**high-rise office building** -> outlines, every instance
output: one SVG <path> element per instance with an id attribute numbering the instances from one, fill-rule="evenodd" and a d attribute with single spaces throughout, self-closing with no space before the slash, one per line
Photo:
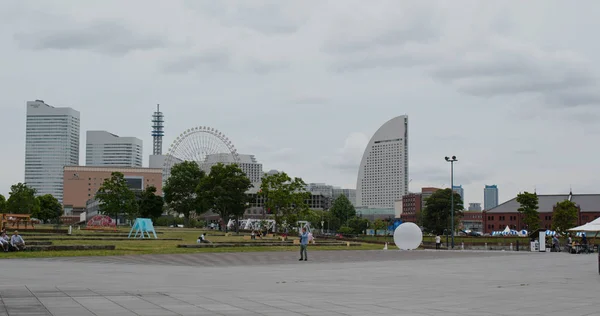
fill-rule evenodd
<path id="1" fill-rule="evenodd" d="M 469 203 L 468 210 L 469 211 L 482 211 L 481 204 L 482 203 Z"/>
<path id="2" fill-rule="evenodd" d="M 26 185 L 36 190 L 38 195 L 52 194 L 61 204 L 63 197 L 63 167 L 69 165 L 79 165 L 80 113 L 72 108 L 65 107 L 59 108 L 48 105 L 43 100 L 27 101 L 26 121 L 25 180 Z"/>
<path id="3" fill-rule="evenodd" d="M 464 190 L 462 186 L 463 185 L 457 185 L 459 186 L 454 185 L 456 186 L 453 186 L 453 191 L 459 194 L 463 203 L 463 205 L 465 204 L 464 195 Z"/>
<path id="4" fill-rule="evenodd" d="M 488 210 L 498 206 L 499 202 L 499 196 L 498 189 L 497 185 L 485 185 L 484 192 L 484 210 Z"/>
<path id="5" fill-rule="evenodd" d="M 263 176 L 263 168 L 262 164 L 258 162 L 254 155 L 238 154 L 239 161 L 235 163 L 233 156 L 228 153 L 219 153 L 217 154 L 210 154 L 206 156 L 205 161 L 200 162 L 201 169 L 208 173 L 209 173 L 212 166 L 219 163 L 228 164 L 236 163 L 245 174 L 252 183 L 259 183 Z"/>
<path id="6" fill-rule="evenodd" d="M 142 140 L 134 137 L 123 137 L 104 131 L 86 131 L 86 166 L 104 166 L 127 167 L 142 167 L 142 162 L 143 144 Z"/>
<path id="7" fill-rule="evenodd" d="M 408 116 L 403 115 L 391 119 L 380 127 L 369 141 L 363 155 L 358 171 L 356 195 L 356 203 L 358 207 L 381 208 L 394 208 L 395 201 L 400 200 L 402 196 L 408 193 Z"/>

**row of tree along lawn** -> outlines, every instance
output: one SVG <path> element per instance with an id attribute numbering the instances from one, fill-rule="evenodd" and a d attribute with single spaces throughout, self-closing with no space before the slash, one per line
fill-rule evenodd
<path id="1" fill-rule="evenodd" d="M 241 219 L 251 200 L 246 193 L 252 185 L 249 179 L 237 165 L 215 164 L 208 175 L 203 172 L 196 163 L 186 161 L 174 166 L 164 188 L 164 199 L 156 194 L 156 188 L 151 186 L 140 192 L 129 189 L 123 174 L 116 172 L 106 179 L 96 195 L 100 203 L 100 212 L 113 217 L 122 215 L 131 220 L 140 217 L 151 218 L 156 221 L 165 210 L 183 215 L 185 224 L 189 226 L 193 219 L 208 211 L 219 214 L 225 222 L 229 219 Z M 357 217 L 355 208 L 345 196 L 341 195 L 335 199 L 329 211 L 310 210 L 306 202 L 311 197 L 302 178 L 291 178 L 284 172 L 264 176 L 258 194 L 264 202 L 264 206 L 269 217 L 275 220 L 277 229 L 284 230 L 284 222 L 291 226 L 299 220 L 308 220 L 314 228 L 332 230 L 347 234 L 361 234 L 368 228 L 379 230 L 384 229 L 390 224 L 380 219 L 370 224 L 367 219 Z M 36 191 L 22 183 L 12 185 L 8 201 L 0 194 L 0 213 L 30 214 L 35 218 L 44 221 L 56 221 L 63 213 L 62 207 L 52 195 L 35 196 Z M 449 189 L 435 191 L 426 201 L 426 206 L 418 220 L 427 232 L 438 234 L 449 232 L 451 213 L 451 194 L 454 194 L 455 227 L 458 227 L 463 214 L 463 203 L 459 194 Z M 541 228 L 537 193 L 524 192 L 519 194 L 516 199 L 520 206 L 517 211 L 522 215 L 524 227 L 531 232 Z M 562 233 L 577 225 L 577 207 L 573 202 L 566 200 L 555 204 L 552 217 L 552 229 Z"/>
<path id="2" fill-rule="evenodd" d="M 0 193 L 0 213 L 21 214 L 31 214 L 32 217 L 44 222 L 56 222 L 63 213 L 62 207 L 56 198 L 50 194 L 42 195 L 36 197 L 36 190 L 27 186 L 23 183 L 19 183 L 11 186 L 8 200 Z"/>
<path id="3" fill-rule="evenodd" d="M 212 167 L 209 174 L 205 174 L 195 162 L 185 162 L 177 164 L 173 167 L 163 189 L 165 201 L 170 211 L 184 215 L 186 222 L 208 211 L 216 213 L 226 222 L 230 219 L 241 219 L 253 198 L 246 193 L 252 186 L 251 182 L 243 171 L 235 164 L 217 164 Z M 363 220 L 357 219 L 355 209 L 347 197 L 342 195 L 335 200 L 329 212 L 313 210 L 309 208 L 307 201 L 311 195 L 306 189 L 306 183 L 300 178 L 292 178 L 284 172 L 266 175 L 262 179 L 257 195 L 263 202 L 266 215 L 275 221 L 276 229 L 282 231 L 295 225 L 296 221 L 303 220 L 309 221 L 313 227 L 337 230 L 343 227 L 357 233 L 364 231 L 364 226 L 369 225 Z"/>

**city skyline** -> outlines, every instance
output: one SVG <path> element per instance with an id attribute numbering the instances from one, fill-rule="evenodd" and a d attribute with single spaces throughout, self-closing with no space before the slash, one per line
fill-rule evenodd
<path id="1" fill-rule="evenodd" d="M 5 155 L 2 159 L 0 192 L 6 195 L 12 184 L 23 181 L 25 149 L 25 101 L 40 98 L 55 106 L 71 107 L 81 112 L 81 130 L 108 130 L 119 135 L 133 135 L 143 140 L 148 151 L 152 142 L 148 121 L 158 102 L 166 117 L 163 152 L 184 129 L 205 124 L 226 132 L 241 153 L 255 154 L 267 169 L 282 170 L 311 182 L 322 182 L 353 189 L 364 147 L 381 123 L 400 114 L 410 115 L 410 191 L 429 186 L 450 187 L 450 169 L 442 157 L 456 154 L 455 183 L 463 184 L 468 202 L 482 202 L 484 183 L 497 183 L 501 189 L 499 201 L 506 201 L 522 190 L 550 194 L 563 192 L 572 186 L 574 193 L 596 193 L 595 175 L 600 169 L 592 158 L 598 153 L 593 144 L 600 130 L 596 125 L 600 95 L 596 80 L 600 67 L 593 59 L 600 50 L 597 44 L 582 39 L 593 36 L 592 29 L 578 26 L 595 23 L 594 11 L 600 4 L 591 2 L 585 7 L 556 2 L 503 2 L 446 4 L 442 2 L 404 3 L 393 1 L 359 2 L 341 5 L 333 1 L 271 2 L 269 6 L 171 1 L 160 7 L 133 0 L 126 3 L 108 0 L 91 6 L 81 3 L 44 2 L 33 5 L 26 2 L 5 2 L 0 5 L 0 46 L 5 57 L 0 81 L 5 88 L 0 104 L 4 114 L 0 117 Z M 567 158 L 556 152 L 556 143 L 566 146 L 574 153 Z M 144 20 L 133 14 L 144 5 Z"/>

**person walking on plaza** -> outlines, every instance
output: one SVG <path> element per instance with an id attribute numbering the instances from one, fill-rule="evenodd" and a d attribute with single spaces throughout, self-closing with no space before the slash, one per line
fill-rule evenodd
<path id="1" fill-rule="evenodd" d="M 302 227 L 302 232 L 299 237 L 300 239 L 300 252 L 301 256 L 299 260 L 300 261 L 305 260 L 303 261 L 307 261 L 307 248 L 309 236 L 306 230 L 306 227 Z"/>
<path id="2" fill-rule="evenodd" d="M 10 240 L 10 243 L 13 248 L 14 249 L 18 251 L 19 250 L 23 250 L 25 247 L 25 243 L 23 239 L 18 233 L 18 231 L 14 231 L 13 235 Z"/>
<path id="3" fill-rule="evenodd" d="M 438 235 L 436 235 L 435 240 L 436 245 L 436 249 L 440 249 L 441 247 L 441 237 Z"/>
<path id="4" fill-rule="evenodd" d="M 552 239 L 552 251 L 555 252 L 560 252 L 560 246 L 558 238 L 555 234 Z"/>

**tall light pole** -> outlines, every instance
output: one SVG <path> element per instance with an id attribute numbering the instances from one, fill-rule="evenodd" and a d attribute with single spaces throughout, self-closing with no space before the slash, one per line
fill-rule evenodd
<path id="1" fill-rule="evenodd" d="M 451 163 L 451 244 L 452 250 L 454 247 L 454 198 L 453 173 L 453 166 L 454 162 L 458 161 L 456 156 L 448 157 L 447 155 L 445 158 L 446 161 Z"/>

